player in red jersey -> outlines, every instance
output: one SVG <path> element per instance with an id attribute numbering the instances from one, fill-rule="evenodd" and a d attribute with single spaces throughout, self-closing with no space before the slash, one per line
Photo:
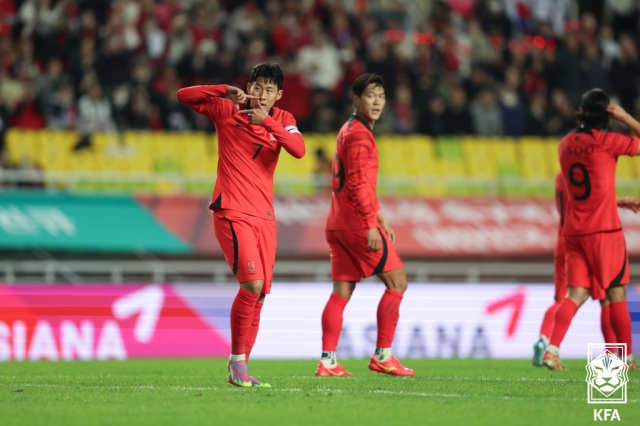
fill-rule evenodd
<path id="1" fill-rule="evenodd" d="M 319 376 L 352 376 L 336 360 L 336 349 L 342 328 L 344 308 L 361 278 L 376 275 L 385 283 L 386 289 L 378 307 L 377 315 L 378 333 L 376 350 L 369 364 L 369 369 L 376 372 L 402 376 L 415 375 L 414 371 L 403 366 L 391 353 L 391 347 L 399 315 L 399 307 L 408 284 L 403 265 L 393 244 L 396 235 L 386 221 L 376 197 L 376 187 L 378 168 L 378 151 L 372 132 L 375 121 L 379 118 L 385 104 L 385 93 L 382 77 L 372 74 L 366 74 L 359 77 L 353 85 L 355 113 L 341 129 L 338 135 L 333 165 L 332 196 L 331 206 L 327 219 L 325 233 L 330 249 L 333 289 L 322 316 L 322 357 L 315 374 Z"/>
<path id="2" fill-rule="evenodd" d="M 219 158 L 216 183 L 211 203 L 215 233 L 227 261 L 241 287 L 232 305 L 230 316 L 232 348 L 228 366 L 230 374 L 228 383 L 239 386 L 266 386 L 249 375 L 247 363 L 258 332 L 261 310 L 266 296 L 270 291 L 276 248 L 276 229 L 273 205 L 273 175 L 282 147 L 296 159 L 305 155 L 304 141 L 291 114 L 272 105 L 282 97 L 283 74 L 278 64 L 262 63 L 253 68 L 247 88 L 248 95 L 241 89 L 225 85 L 187 87 L 178 91 L 178 99 L 188 107 L 212 120 L 217 129 Z"/>
<path id="3" fill-rule="evenodd" d="M 626 299 L 626 285 L 629 281 L 628 255 L 617 209 L 615 186 L 615 174 L 618 155 L 634 156 L 638 153 L 639 139 L 619 134 L 606 132 L 610 117 L 623 122 L 636 134 L 640 134 L 640 123 L 618 106 L 609 103 L 609 98 L 602 90 L 595 89 L 583 94 L 582 103 L 577 115 L 582 125 L 562 139 L 559 148 L 559 158 L 566 185 L 568 202 L 563 230 L 565 240 L 568 295 L 557 307 L 549 344 L 543 356 L 543 364 L 554 371 L 564 369 L 559 357 L 559 347 L 577 310 L 590 296 L 597 300 L 609 300 L 609 317 L 618 343 L 626 343 L 631 362 L 631 322 Z"/>
<path id="4" fill-rule="evenodd" d="M 533 366 L 543 366 L 542 361 L 543 355 L 549 343 L 549 338 L 554 322 L 553 322 L 556 309 L 567 295 L 568 290 L 567 288 L 565 264 L 565 244 L 564 237 L 562 233 L 564 224 L 564 216 L 567 209 L 568 198 L 563 175 L 561 171 L 556 175 L 555 186 L 555 193 L 556 207 L 560 218 L 558 230 L 558 236 L 554 256 L 554 276 L 555 292 L 554 303 L 546 310 L 541 326 L 539 339 L 534 345 Z M 606 343 L 615 343 L 616 339 L 615 334 L 611 326 L 609 310 L 609 299 L 601 300 L 601 328 Z M 617 198 L 617 207 L 629 209 L 637 213 L 640 205 L 640 200 L 629 197 Z"/>

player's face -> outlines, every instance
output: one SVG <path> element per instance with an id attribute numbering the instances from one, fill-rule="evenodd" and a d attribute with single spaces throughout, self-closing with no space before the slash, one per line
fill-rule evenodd
<path id="1" fill-rule="evenodd" d="M 251 108 L 258 108 L 258 103 L 268 110 L 272 108 L 276 101 L 282 97 L 282 90 L 278 90 L 277 86 L 274 82 L 268 81 L 268 82 L 262 77 L 258 77 L 253 83 L 249 83 L 247 87 L 247 91 L 249 95 L 260 97 L 262 99 L 251 99 Z"/>
<path id="2" fill-rule="evenodd" d="M 357 114 L 368 121 L 377 121 L 379 118 L 382 112 L 386 102 L 384 88 L 373 83 L 366 87 L 361 97 L 354 96 L 354 102 Z"/>

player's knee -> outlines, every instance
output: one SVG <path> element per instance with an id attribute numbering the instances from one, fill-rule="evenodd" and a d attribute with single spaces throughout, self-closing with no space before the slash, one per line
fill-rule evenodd
<path id="1" fill-rule="evenodd" d="M 615 287 L 610 287 L 607 291 L 607 299 L 612 303 L 626 300 L 626 286 L 617 286 Z"/>
<path id="2" fill-rule="evenodd" d="M 240 284 L 241 287 L 247 291 L 248 291 L 256 295 L 261 295 L 264 282 L 263 280 L 255 280 L 253 281 L 249 281 L 241 283 Z"/>
<path id="3" fill-rule="evenodd" d="M 265 300 L 266 296 L 266 294 L 262 293 L 261 294 L 257 302 L 259 304 L 263 304 Z"/>
<path id="4" fill-rule="evenodd" d="M 353 292 L 355 288 L 355 283 L 349 282 L 334 282 L 333 288 L 334 286 L 333 292 L 348 301 L 349 301 Z"/>
<path id="5" fill-rule="evenodd" d="M 579 307 L 588 299 L 590 294 L 588 289 L 580 287 L 569 287 L 568 297 Z"/>

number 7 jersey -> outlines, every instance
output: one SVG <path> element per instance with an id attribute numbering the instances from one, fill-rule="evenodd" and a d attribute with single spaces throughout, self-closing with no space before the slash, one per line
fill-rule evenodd
<path id="1" fill-rule="evenodd" d="M 586 127 L 580 127 L 562 138 L 558 151 L 560 163 L 566 186 L 568 201 L 564 219 L 563 232 L 565 236 L 573 236 L 620 230 L 621 226 L 618 212 L 615 183 L 616 168 L 618 156 L 624 155 L 633 156 L 638 152 L 638 139 L 617 133 L 604 132 Z"/>
<path id="2" fill-rule="evenodd" d="M 261 126 L 250 124 L 246 115 L 237 113 L 233 102 L 223 98 L 227 93 L 227 85 L 215 85 L 213 86 L 197 86 L 179 89 L 178 98 L 181 103 L 211 119 L 215 125 L 218 136 L 218 153 L 219 157 L 216 183 L 210 206 L 210 210 L 228 209 L 269 220 L 275 220 L 273 205 L 273 176 L 280 152 L 282 147 L 297 159 L 305 155 L 304 139 L 297 129 L 295 118 L 286 111 L 273 107 Z M 251 109 L 249 102 L 242 108 Z"/>

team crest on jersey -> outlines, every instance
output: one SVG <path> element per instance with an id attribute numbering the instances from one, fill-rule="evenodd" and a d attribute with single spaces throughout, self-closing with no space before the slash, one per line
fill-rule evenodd
<path id="1" fill-rule="evenodd" d="M 587 373 L 586 381 L 589 389 L 588 394 L 588 403 L 626 403 L 627 397 L 628 370 L 629 368 L 626 362 L 627 354 L 626 344 L 589 344 L 589 362 L 586 367 Z M 620 358 L 617 354 L 619 350 Z"/>
<path id="2" fill-rule="evenodd" d="M 248 274 L 251 275 L 255 274 L 256 272 L 255 262 L 253 261 L 248 261 L 247 268 L 248 266 Z"/>

